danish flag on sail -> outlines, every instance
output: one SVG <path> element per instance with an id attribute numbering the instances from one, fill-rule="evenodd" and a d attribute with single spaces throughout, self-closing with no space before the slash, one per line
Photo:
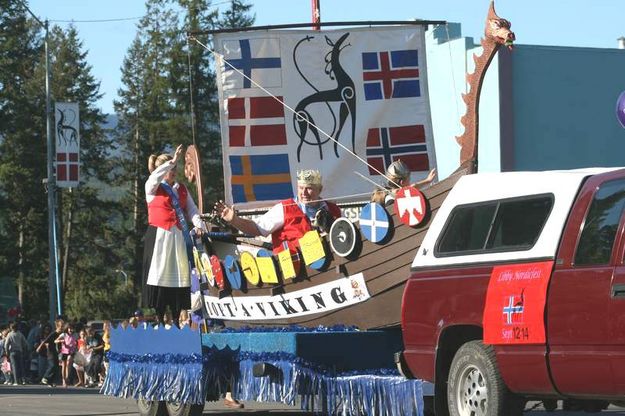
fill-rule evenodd
<path id="1" fill-rule="evenodd" d="M 268 96 L 260 97 L 237 97 L 228 99 L 227 103 L 229 134 L 229 145 L 233 147 L 278 145 L 287 145 L 285 124 L 284 109 L 280 101 L 283 101 L 283 96 L 277 97 L 279 101 Z"/>

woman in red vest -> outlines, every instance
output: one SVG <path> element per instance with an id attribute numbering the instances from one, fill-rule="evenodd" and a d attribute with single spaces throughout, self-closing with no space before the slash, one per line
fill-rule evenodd
<path id="1" fill-rule="evenodd" d="M 319 170 L 305 170 L 298 172 L 297 193 L 297 198 L 284 200 L 277 204 L 255 221 L 239 217 L 233 208 L 220 201 L 214 207 L 224 220 L 244 233 L 257 236 L 261 235 L 266 236 L 271 234 L 274 254 L 282 250 L 285 241 L 291 252 L 295 252 L 299 238 L 312 229 L 313 224 L 319 219 L 320 214 L 328 214 L 333 220 L 341 216 L 341 211 L 336 204 L 322 200 L 320 196 L 322 189 L 322 179 Z"/>
<path id="2" fill-rule="evenodd" d="M 177 317 L 182 309 L 190 309 L 190 270 L 189 261 L 190 239 L 188 230 L 194 227 L 199 234 L 204 230 L 204 225 L 192 197 L 185 186 L 176 182 L 176 165 L 183 151 L 183 146 L 179 144 L 173 157 L 169 154 L 151 155 L 148 161 L 149 177 L 145 184 L 146 199 L 148 207 L 148 228 L 146 232 L 143 266 L 144 288 L 144 305 L 155 308 L 159 317 L 163 316 L 168 305 L 172 314 Z M 191 224 L 186 224 L 190 218 Z"/>

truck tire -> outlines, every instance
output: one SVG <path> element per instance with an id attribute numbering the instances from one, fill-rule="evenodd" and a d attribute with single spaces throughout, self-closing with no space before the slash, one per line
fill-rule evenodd
<path id="1" fill-rule="evenodd" d="M 194 404 L 174 402 L 167 402 L 166 405 L 167 412 L 169 416 L 201 416 L 203 412 L 205 403 L 199 404 Z"/>
<path id="2" fill-rule="evenodd" d="M 137 403 L 140 416 L 167 416 L 167 411 L 165 406 L 165 402 L 159 401 L 151 401 L 141 397 L 137 401 Z"/>
<path id="3" fill-rule="evenodd" d="M 519 416 L 523 414 L 524 401 L 510 393 L 504 383 L 498 370 L 494 351 L 491 346 L 485 346 L 480 340 L 464 343 L 456 353 L 452 362 L 449 373 L 447 391 L 450 416 Z"/>

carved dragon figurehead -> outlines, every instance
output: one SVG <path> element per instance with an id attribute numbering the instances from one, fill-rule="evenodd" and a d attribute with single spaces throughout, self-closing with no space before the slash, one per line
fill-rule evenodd
<path id="1" fill-rule="evenodd" d="M 467 75 L 467 81 L 469 85 L 469 92 L 461 95 L 467 107 L 465 115 L 461 117 L 461 122 L 464 127 L 464 134 L 455 138 L 461 147 L 460 152 L 460 166 L 457 170 L 465 170 L 471 174 L 477 171 L 478 140 L 479 122 L 479 105 L 481 89 L 485 74 L 492 60 L 500 47 L 507 46 L 510 50 L 515 39 L 515 35 L 510 29 L 511 25 L 509 21 L 500 17 L 496 14 L 493 1 L 491 0 L 485 26 L 485 37 L 480 41 L 483 48 L 481 56 L 472 55 L 476 66 L 474 72 Z"/>
<path id="2" fill-rule="evenodd" d="M 501 18 L 496 14 L 493 1 L 491 1 L 485 27 L 485 35 L 486 39 L 490 39 L 498 45 L 504 45 L 511 49 L 515 40 L 515 34 L 510 30 L 511 24 L 508 20 Z"/>

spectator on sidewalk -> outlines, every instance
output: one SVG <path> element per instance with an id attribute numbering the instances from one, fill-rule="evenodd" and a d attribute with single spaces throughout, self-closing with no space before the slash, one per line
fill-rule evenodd
<path id="1" fill-rule="evenodd" d="M 14 322 L 10 324 L 10 331 L 5 339 L 4 346 L 4 355 L 8 356 L 11 364 L 13 379 L 13 385 L 26 384 L 24 369 L 24 355 L 28 353 L 28 344 L 26 339 L 22 333 L 18 331 L 17 324 Z"/>
<path id="2" fill-rule="evenodd" d="M 58 362 L 58 352 L 57 345 L 55 342 L 58 337 L 63 333 L 63 328 L 65 323 L 63 319 L 55 319 L 55 330 L 48 335 L 40 344 L 36 350 L 41 351 L 45 349 L 47 358 L 47 366 L 44 374 L 41 383 L 52 387 L 55 385 L 59 367 Z"/>
<path id="3" fill-rule="evenodd" d="M 68 387 L 70 372 L 73 365 L 73 358 L 74 354 L 77 350 L 77 340 L 74 335 L 74 325 L 70 323 L 65 325 L 65 330 L 55 341 L 55 343 L 60 344 L 61 366 L 61 371 L 63 387 Z"/>

